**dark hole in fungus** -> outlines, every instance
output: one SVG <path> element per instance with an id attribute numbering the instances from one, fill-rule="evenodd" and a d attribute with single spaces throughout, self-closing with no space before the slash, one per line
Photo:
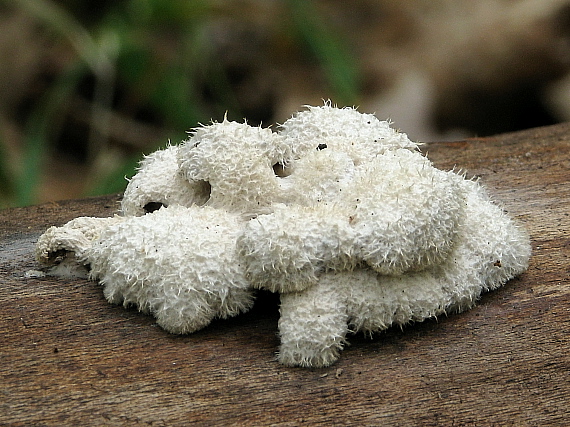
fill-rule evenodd
<path id="1" fill-rule="evenodd" d="M 289 168 L 288 168 L 281 163 L 277 163 L 273 165 L 273 170 L 276 176 L 280 178 L 283 178 L 289 176 L 291 172 L 290 172 Z"/>
<path id="2" fill-rule="evenodd" d="M 69 251 L 65 249 L 59 249 L 48 254 L 48 260 L 50 264 L 58 264 L 62 262 L 68 253 Z"/>
<path id="3" fill-rule="evenodd" d="M 148 203 L 144 205 L 143 209 L 145 213 L 145 214 L 150 213 L 151 213 L 160 209 L 161 207 L 165 206 L 167 206 L 160 202 L 148 202 Z"/>
<path id="4" fill-rule="evenodd" d="M 327 148 L 327 144 L 322 143 L 317 146 L 317 150 L 322 150 Z"/>
<path id="5" fill-rule="evenodd" d="M 212 189 L 211 184 L 205 180 L 201 180 L 196 182 L 198 185 L 196 192 L 197 197 L 195 201 L 195 205 L 201 206 L 208 202 L 211 196 Z"/>

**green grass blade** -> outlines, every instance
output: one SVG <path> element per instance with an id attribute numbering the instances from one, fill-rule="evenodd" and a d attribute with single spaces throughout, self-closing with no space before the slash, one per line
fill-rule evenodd
<path id="1" fill-rule="evenodd" d="M 357 60 L 351 55 L 333 27 L 327 25 L 321 18 L 312 1 L 304 0 L 288 0 L 289 7 L 294 29 L 303 44 L 304 43 L 319 62 L 333 91 L 340 102 L 346 105 L 353 104 L 357 101 L 360 90 L 360 73 Z"/>
<path id="2" fill-rule="evenodd" d="M 53 123 L 63 104 L 71 95 L 82 77 L 86 71 L 84 66 L 76 65 L 59 77 L 50 88 L 28 118 L 25 130 L 25 141 L 22 172 L 16 181 L 15 188 L 16 192 L 15 199 L 16 206 L 24 206 L 36 202 L 36 195 L 48 150 L 48 143 Z"/>

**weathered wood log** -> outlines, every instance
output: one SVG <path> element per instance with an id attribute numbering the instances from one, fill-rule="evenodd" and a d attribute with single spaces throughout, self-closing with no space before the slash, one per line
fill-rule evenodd
<path id="1" fill-rule="evenodd" d="M 77 216 L 110 216 L 117 210 L 119 195 L 0 211 L 0 424 L 24 425 L 139 424 L 165 425 L 194 423 L 206 425 L 479 425 L 561 425 L 570 419 L 570 123 L 492 137 L 451 143 L 429 143 L 423 147 L 438 168 L 464 170 L 468 176 L 477 176 L 501 205 L 529 229 L 534 251 L 528 271 L 499 290 L 483 296 L 472 311 L 408 326 L 402 330 L 393 328 L 371 340 L 357 335 L 349 338 L 351 343 L 334 366 L 322 369 L 286 368 L 272 358 L 277 346 L 278 299 L 269 294 L 261 294 L 251 312 L 229 320 L 218 321 L 196 334 L 173 337 L 156 326 L 152 317 L 106 303 L 99 285 L 86 280 L 31 277 L 25 273 L 38 268 L 33 256 L 33 246 L 39 234 L 51 225 L 60 225 Z"/>

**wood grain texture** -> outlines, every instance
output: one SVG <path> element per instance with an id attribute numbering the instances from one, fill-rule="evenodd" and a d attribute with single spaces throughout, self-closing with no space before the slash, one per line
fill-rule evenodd
<path id="1" fill-rule="evenodd" d="M 33 257 L 34 240 L 50 225 L 60 225 L 77 216 L 110 216 L 117 210 L 119 195 L 0 211 L 0 424 L 23 425 L 174 425 L 178 424 L 217 425 L 510 425 L 523 426 L 564 425 L 570 418 L 570 127 L 570 123 L 493 137 L 450 143 L 430 143 L 423 147 L 438 168 L 464 170 L 468 176 L 478 176 L 499 203 L 530 230 L 534 253 L 528 271 L 499 290 L 483 296 L 472 311 L 377 334 L 372 341 L 358 335 L 349 338 L 351 343 L 334 366 L 322 369 L 287 368 L 278 364 L 273 356 L 277 348 L 278 300 L 271 294 L 261 294 L 251 312 L 229 320 L 217 321 L 202 331 L 188 336 L 172 336 L 157 327 L 152 317 L 106 303 L 99 285 L 85 280 L 25 277 L 27 271 L 39 268 Z"/>

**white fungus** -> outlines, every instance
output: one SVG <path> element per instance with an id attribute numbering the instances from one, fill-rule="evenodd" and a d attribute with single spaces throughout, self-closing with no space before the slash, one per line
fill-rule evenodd
<path id="1" fill-rule="evenodd" d="M 120 215 L 113 218 L 78 218 L 61 227 L 52 227 L 37 241 L 37 259 L 48 266 L 72 258 L 77 264 L 90 266 L 90 277 L 100 281 L 109 302 L 135 306 L 154 315 L 161 326 L 172 333 L 189 333 L 206 326 L 216 317 L 226 318 L 246 311 L 252 306 L 255 289 L 266 289 L 281 294 L 278 361 L 289 366 L 326 367 L 337 359 L 350 331 L 372 334 L 390 327 L 471 308 L 482 292 L 495 289 L 525 270 L 531 253 L 528 234 L 491 201 L 479 184 L 453 172 L 438 171 L 405 135 L 392 129 L 389 123 L 350 108 L 335 108 L 328 103 L 320 107 L 310 107 L 285 122 L 277 132 L 226 120 L 196 129 L 185 143 L 158 151 L 145 158 L 126 189 Z"/>

